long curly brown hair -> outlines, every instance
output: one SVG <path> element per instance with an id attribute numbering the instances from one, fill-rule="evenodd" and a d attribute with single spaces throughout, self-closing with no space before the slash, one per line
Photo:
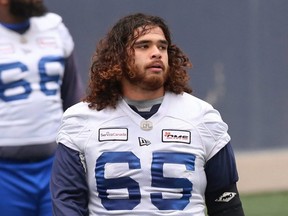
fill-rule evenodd
<path id="1" fill-rule="evenodd" d="M 91 109 L 103 110 L 106 107 L 111 107 L 115 108 L 119 99 L 122 95 L 121 78 L 126 75 L 124 74 L 129 72 L 129 63 L 134 60 L 130 56 L 134 54 L 133 46 L 136 40 L 142 35 L 143 35 L 153 27 L 160 27 L 162 30 L 168 43 L 168 58 L 169 70 L 167 79 L 164 84 L 164 90 L 179 94 L 184 92 L 191 93 L 192 89 L 188 86 L 189 76 L 186 69 L 192 67 L 192 64 L 189 59 L 176 45 L 172 44 L 170 31 L 164 20 L 157 16 L 152 16 L 140 13 L 135 14 L 129 15 L 119 20 L 102 40 L 100 40 L 97 46 L 96 51 L 92 58 L 92 64 L 90 70 L 90 75 L 88 93 L 83 101 L 88 102 Z M 139 28 L 140 26 L 142 30 L 135 35 L 135 30 Z"/>

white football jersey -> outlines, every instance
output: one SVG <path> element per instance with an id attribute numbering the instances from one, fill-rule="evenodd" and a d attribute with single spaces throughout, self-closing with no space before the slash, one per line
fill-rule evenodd
<path id="1" fill-rule="evenodd" d="M 0 25 L 0 135 L 0 146 L 16 146 L 46 143 L 51 143 L 55 140 L 63 112 L 60 94 L 60 88 L 64 71 L 64 59 L 72 53 L 74 46 L 71 36 L 67 29 L 62 22 L 62 18 L 55 14 L 49 13 L 42 17 L 34 17 L 30 19 L 30 28 L 23 34 L 19 34 Z"/>
<path id="2" fill-rule="evenodd" d="M 227 132 L 228 128 L 217 111 L 209 104 L 189 94 L 176 95 L 171 93 L 166 93 L 162 103 L 157 113 L 147 120 L 144 119 L 130 108 L 124 100 L 120 101 L 116 109 L 109 108 L 99 111 L 89 109 L 86 103 L 79 103 L 69 109 L 64 113 L 62 125 L 58 134 L 57 141 L 72 149 L 80 152 L 87 171 L 87 180 L 89 188 L 89 215 L 116 216 L 129 214 L 135 216 L 142 215 L 201 216 L 205 216 L 205 200 L 204 196 L 206 185 L 206 178 L 204 170 L 205 163 L 230 141 L 230 137 Z"/>

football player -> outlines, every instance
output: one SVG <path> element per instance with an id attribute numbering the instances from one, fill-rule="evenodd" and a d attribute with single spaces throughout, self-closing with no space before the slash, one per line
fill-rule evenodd
<path id="1" fill-rule="evenodd" d="M 49 190 L 50 173 L 56 148 L 56 136 L 63 112 L 67 108 L 79 101 L 83 94 L 82 82 L 76 69 L 73 55 L 74 43 L 69 32 L 62 22 L 62 18 L 54 13 L 49 13 L 41 0 L 0 0 L 0 135 L 0 206 L 0 216 L 33 216 L 52 216 L 51 198 Z"/>
<path id="2" fill-rule="evenodd" d="M 223 122 L 219 112 L 209 104 L 191 94 L 192 90 L 188 85 L 189 78 L 187 70 L 192 64 L 186 55 L 172 42 L 169 30 L 163 19 L 159 17 L 136 13 L 125 17 L 119 20 L 103 40 L 99 43 L 91 66 L 89 87 L 89 91 L 84 101 L 73 106 L 66 111 L 57 137 L 58 147 L 52 170 L 51 185 L 53 209 L 54 215 L 96 215 L 115 216 L 126 215 L 141 216 L 145 215 L 196 216 L 204 216 L 206 207 L 210 216 L 240 216 L 244 215 L 237 187 L 238 176 L 227 124 Z"/>

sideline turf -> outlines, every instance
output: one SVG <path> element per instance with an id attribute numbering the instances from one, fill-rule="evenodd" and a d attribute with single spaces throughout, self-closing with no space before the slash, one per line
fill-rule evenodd
<path id="1" fill-rule="evenodd" d="M 241 196 L 241 198 L 243 206 L 245 213 L 246 216 L 288 216 L 288 191 L 284 191 L 286 192 L 278 192 L 258 194 L 244 195 Z"/>

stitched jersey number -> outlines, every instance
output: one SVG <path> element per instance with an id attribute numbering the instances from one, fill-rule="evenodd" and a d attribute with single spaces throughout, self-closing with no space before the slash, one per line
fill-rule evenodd
<path id="1" fill-rule="evenodd" d="M 124 177 L 109 179 L 105 178 L 105 164 L 110 163 L 127 163 L 130 170 L 131 169 L 141 169 L 140 159 L 131 152 L 105 152 L 97 159 L 96 163 L 95 174 L 97 185 L 97 191 L 104 207 L 108 210 L 131 210 L 139 204 L 141 200 L 141 196 L 139 183 L 129 177 Z M 183 153 L 159 152 L 153 153 L 153 158 L 151 168 L 152 181 L 151 185 L 152 187 L 176 189 L 182 189 L 182 197 L 178 199 L 165 199 L 162 197 L 162 193 L 151 193 L 150 195 L 152 204 L 160 210 L 183 210 L 188 205 L 191 194 L 194 185 L 186 178 L 174 178 L 164 177 L 163 171 L 163 167 L 165 163 L 177 164 L 181 164 L 185 165 L 186 169 L 191 171 L 195 171 L 195 156 L 191 154 Z M 129 195 L 129 199 L 109 199 L 107 190 L 112 189 L 121 189 L 123 188 L 127 188 Z"/>
<path id="2" fill-rule="evenodd" d="M 15 69 L 15 70 L 19 69 L 21 74 L 22 73 L 26 73 L 29 71 L 27 66 L 24 64 L 20 62 L 13 62 L 15 63 L 0 64 L 0 99 L 7 102 L 12 101 L 24 99 L 28 98 L 29 94 L 32 92 L 32 88 L 30 83 L 23 79 L 15 80 L 13 80 L 9 82 L 4 82 L 2 75 L 4 71 L 11 70 Z M 46 69 L 45 65 L 48 63 L 54 62 L 58 62 L 63 65 L 64 65 L 64 58 L 55 56 L 46 56 L 48 57 L 44 57 L 39 61 L 38 65 L 38 69 L 40 76 L 40 88 L 43 93 L 48 96 L 49 95 L 55 95 L 57 91 L 55 90 L 51 90 L 47 89 L 45 84 L 48 82 L 54 82 L 59 83 L 60 77 L 59 75 L 48 75 Z M 18 88 L 16 87 L 21 87 L 25 90 L 21 93 L 9 96 L 5 95 L 5 90 L 9 89 Z"/>

